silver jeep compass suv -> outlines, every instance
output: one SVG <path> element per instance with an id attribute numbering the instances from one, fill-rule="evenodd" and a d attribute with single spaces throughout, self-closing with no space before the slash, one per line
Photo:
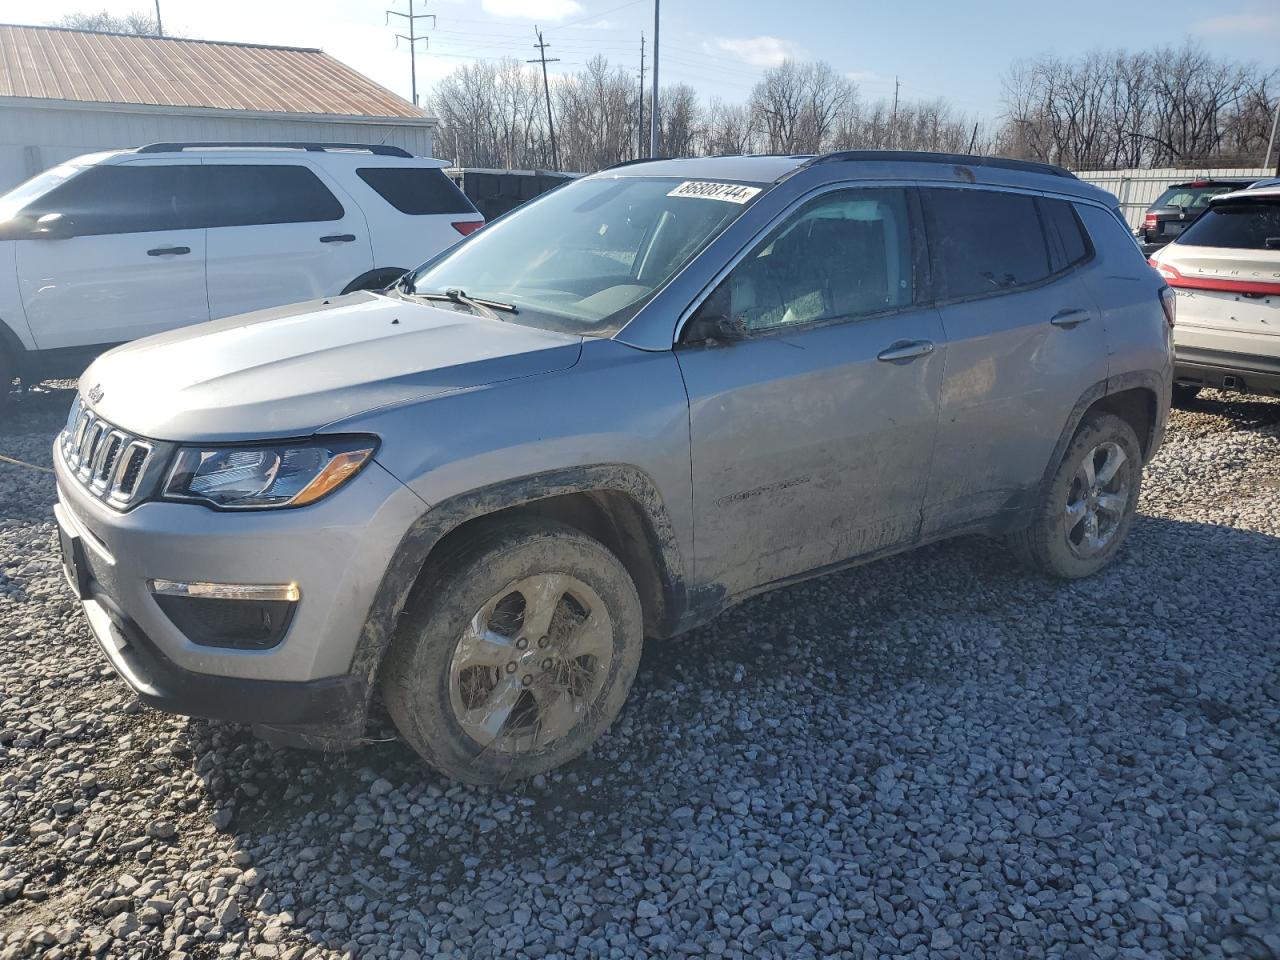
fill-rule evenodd
<path id="1" fill-rule="evenodd" d="M 636 671 L 643 638 L 681 634 L 748 596 L 791 581 L 959 534 L 1002 535 L 1029 564 L 1059 578 L 1089 576 L 1113 559 L 1132 522 L 1144 465 L 1161 443 L 1170 396 L 1172 295 L 1140 254 L 1110 196 L 1051 166 L 965 156 L 853 152 L 814 157 L 744 157 L 632 163 L 572 182 L 500 219 L 387 288 L 220 320 L 140 341 L 105 354 L 88 371 L 55 451 L 62 549 L 68 577 L 111 664 L 147 703 L 178 713 L 248 722 L 293 742 L 358 743 L 373 705 L 382 702 L 405 739 L 431 764 L 461 781 L 492 782 L 538 773 L 581 754 L 618 715 Z"/>

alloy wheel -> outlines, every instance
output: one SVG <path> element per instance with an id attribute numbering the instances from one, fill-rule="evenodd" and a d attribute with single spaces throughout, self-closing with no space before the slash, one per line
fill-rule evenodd
<path id="1" fill-rule="evenodd" d="M 1123 522 L 1129 501 L 1129 472 L 1126 468 L 1127 455 L 1118 443 L 1106 441 L 1087 451 L 1070 483 L 1064 509 L 1067 543 L 1078 557 L 1090 558 L 1106 550 L 1115 538 Z"/>
<path id="2" fill-rule="evenodd" d="M 449 668 L 450 705 L 462 731 L 486 750 L 517 754 L 537 752 L 569 734 L 589 713 L 608 677 L 614 647 L 612 618 L 598 594 L 584 582 L 566 573 L 544 573 L 517 580 L 489 599 L 471 619 L 456 644 Z"/>

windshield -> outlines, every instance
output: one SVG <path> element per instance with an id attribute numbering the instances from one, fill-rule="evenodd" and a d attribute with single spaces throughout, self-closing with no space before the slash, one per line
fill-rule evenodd
<path id="1" fill-rule="evenodd" d="M 725 182 L 683 181 L 673 178 L 622 177 L 579 180 L 547 194 L 476 233 L 470 240 L 415 272 L 406 286 L 408 293 L 438 294 L 448 290 L 462 291 L 467 297 L 510 304 L 517 312 L 502 314 L 504 320 L 582 335 L 610 336 L 623 326 L 651 296 L 743 211 L 763 191 L 760 186 Z"/>
<path id="2" fill-rule="evenodd" d="M 1156 201 L 1150 209 L 1176 206 L 1188 210 L 1202 210 L 1207 207 L 1211 198 L 1219 194 L 1240 188 L 1238 186 L 1224 185 L 1198 187 L 1182 186 L 1168 188 Z"/>
<path id="3" fill-rule="evenodd" d="M 81 171 L 82 167 L 69 164 L 64 164 L 45 171 L 26 181 L 0 197 L 0 222 L 10 220 L 29 203 Z"/>

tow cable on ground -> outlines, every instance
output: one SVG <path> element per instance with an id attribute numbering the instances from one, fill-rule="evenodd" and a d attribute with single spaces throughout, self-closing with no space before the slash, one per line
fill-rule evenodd
<path id="1" fill-rule="evenodd" d="M 46 473 L 53 474 L 54 470 L 50 468 L 30 463 L 0 454 L 0 462 L 3 462 L 35 470 Z"/>

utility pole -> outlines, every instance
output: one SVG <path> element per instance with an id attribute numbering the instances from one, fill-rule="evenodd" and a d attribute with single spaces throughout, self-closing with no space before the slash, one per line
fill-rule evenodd
<path id="1" fill-rule="evenodd" d="M 890 147 L 895 149 L 898 142 L 898 127 L 897 125 L 900 81 L 897 75 L 895 75 L 895 89 L 892 112 Z"/>
<path id="2" fill-rule="evenodd" d="M 161 15 L 160 0 L 155 0 L 157 35 L 162 38 L 164 37 Z"/>
<path id="3" fill-rule="evenodd" d="M 659 36 L 660 0 L 654 0 L 654 26 L 652 100 L 651 111 L 650 157 L 658 156 L 660 125 L 659 66 Z"/>
<path id="4" fill-rule="evenodd" d="M 544 90 L 546 101 L 547 118 L 552 151 L 553 169 L 559 172 L 560 164 L 553 120 L 547 72 L 547 62 L 558 62 L 558 58 L 547 59 L 545 51 L 549 44 L 545 43 L 540 29 L 535 25 L 535 31 L 538 41 L 534 46 L 540 53 L 539 60 L 528 60 L 527 63 L 541 63 L 544 82 Z"/>
<path id="5" fill-rule="evenodd" d="M 1264 159 L 1263 167 L 1269 167 L 1272 150 L 1276 140 L 1277 132 L 1277 127 L 1280 126 L 1280 98 L 1278 98 L 1275 115 L 1274 115 L 1266 152 Z M 1280 154 L 1277 158 L 1276 176 L 1280 178 Z"/>
<path id="6" fill-rule="evenodd" d="M 436 20 L 435 15 L 425 14 L 414 14 L 414 0 L 408 0 L 408 14 L 393 10 L 386 10 L 386 20 L 389 25 L 391 15 L 403 18 L 408 21 L 408 35 L 396 34 L 397 47 L 400 39 L 406 40 L 409 46 L 411 69 L 411 83 L 412 101 L 416 107 L 419 103 L 416 78 L 416 57 L 417 49 L 416 44 L 419 40 L 428 41 L 427 36 L 416 33 L 416 22 L 420 19 L 430 19 L 434 29 Z"/>
<path id="7" fill-rule="evenodd" d="M 637 158 L 644 154 L 644 106 L 645 86 L 644 82 L 645 74 L 645 37 L 642 30 L 641 35 L 640 70 L 639 75 L 639 116 L 638 127 Z"/>

